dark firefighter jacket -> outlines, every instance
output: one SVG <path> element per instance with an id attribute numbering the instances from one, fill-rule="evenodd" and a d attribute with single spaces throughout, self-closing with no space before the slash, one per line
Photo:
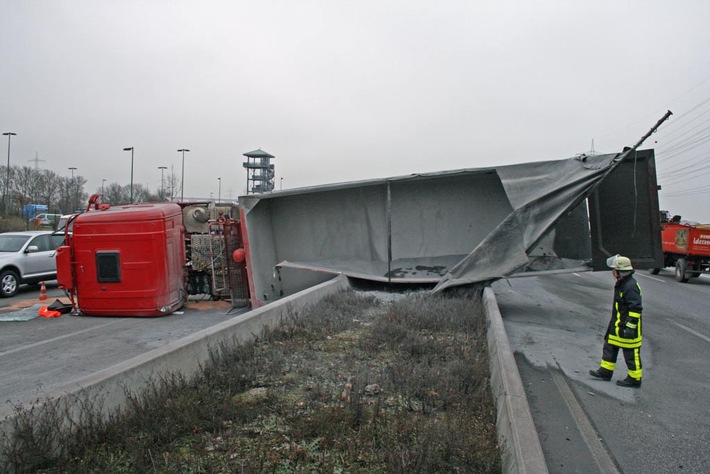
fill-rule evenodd
<path id="1" fill-rule="evenodd" d="M 611 320 L 607 329 L 606 339 L 609 344 L 624 348 L 636 348 L 641 346 L 642 342 L 642 295 L 640 287 L 634 278 L 632 273 L 618 280 L 615 285 L 614 292 L 614 296 Z"/>

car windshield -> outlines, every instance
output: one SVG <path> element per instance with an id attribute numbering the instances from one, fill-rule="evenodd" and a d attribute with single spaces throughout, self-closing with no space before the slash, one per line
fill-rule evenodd
<path id="1" fill-rule="evenodd" d="M 0 234 L 0 252 L 16 252 L 20 250 L 25 243 L 31 236 L 15 235 L 4 235 Z"/>

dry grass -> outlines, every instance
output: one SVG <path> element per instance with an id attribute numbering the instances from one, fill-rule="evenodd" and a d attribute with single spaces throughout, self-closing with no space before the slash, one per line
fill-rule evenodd
<path id="1" fill-rule="evenodd" d="M 50 402 L 41 414 L 25 412 L 18 423 L 19 436 L 0 447 L 10 462 L 5 468 L 23 472 L 201 473 L 382 472 L 408 473 L 455 472 L 501 472 L 495 429 L 495 409 L 490 391 L 484 319 L 480 307 L 480 294 L 465 298 L 434 297 L 427 294 L 412 294 L 386 304 L 365 293 L 346 292 L 327 298 L 300 314 L 292 314 L 279 328 L 264 333 L 256 342 L 214 350 L 212 363 L 193 381 L 174 374 L 155 381 L 147 392 L 131 396 L 131 405 L 105 422 L 96 414 L 100 404 L 86 402 L 81 423 L 75 422 L 68 433 L 58 427 L 66 409 Z"/>

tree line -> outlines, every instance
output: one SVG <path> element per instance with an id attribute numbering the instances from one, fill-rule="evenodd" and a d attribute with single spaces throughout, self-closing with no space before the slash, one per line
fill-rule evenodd
<path id="1" fill-rule="evenodd" d="M 117 183 L 106 183 L 90 194 L 85 188 L 87 181 L 83 176 L 77 175 L 72 177 L 62 176 L 50 170 L 27 167 L 11 166 L 9 176 L 7 167 L 3 165 L 0 169 L 0 184 L 2 191 L 2 208 L 6 216 L 22 216 L 25 205 L 32 204 L 46 205 L 49 213 L 66 214 L 85 208 L 89 195 L 95 193 L 105 194 L 103 201 L 114 205 L 131 204 L 131 186 Z M 175 196 L 179 194 L 180 182 L 176 174 L 172 172 L 165 175 L 164 184 L 154 191 L 141 184 L 133 183 L 133 203 L 152 202 L 173 200 Z"/>

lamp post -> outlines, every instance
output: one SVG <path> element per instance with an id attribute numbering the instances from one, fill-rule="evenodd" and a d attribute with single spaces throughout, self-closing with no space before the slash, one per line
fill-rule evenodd
<path id="1" fill-rule="evenodd" d="M 164 187 L 164 171 L 168 168 L 165 166 L 160 166 L 157 168 L 161 170 L 161 199 L 165 200 Z"/>
<path id="2" fill-rule="evenodd" d="M 190 152 L 190 150 L 188 149 L 182 148 L 184 149 L 178 149 L 177 151 L 182 153 L 182 162 L 181 183 L 181 201 L 185 200 L 184 199 L 184 156 L 185 152 Z"/>
<path id="3" fill-rule="evenodd" d="M 134 148 L 132 147 L 127 147 L 122 150 L 125 151 L 131 151 L 131 166 L 130 187 L 130 204 L 133 204 L 133 175 L 134 153 Z"/>
<path id="4" fill-rule="evenodd" d="M 221 202 L 221 177 L 218 177 L 218 198 L 217 202 Z"/>
<path id="5" fill-rule="evenodd" d="M 74 182 L 74 171 L 78 169 L 75 167 L 70 167 L 68 168 L 71 172 L 71 186 L 73 189 L 75 185 Z M 71 204 L 72 210 L 73 213 L 76 209 L 76 190 L 74 190 L 74 191 Z"/>
<path id="6" fill-rule="evenodd" d="M 7 215 L 7 195 L 9 191 L 10 166 L 10 149 L 11 137 L 18 135 L 13 132 L 4 132 L 3 135 L 8 137 L 8 143 L 7 166 L 6 175 L 5 190 L 3 196 L 3 205 L 6 217 Z"/>

